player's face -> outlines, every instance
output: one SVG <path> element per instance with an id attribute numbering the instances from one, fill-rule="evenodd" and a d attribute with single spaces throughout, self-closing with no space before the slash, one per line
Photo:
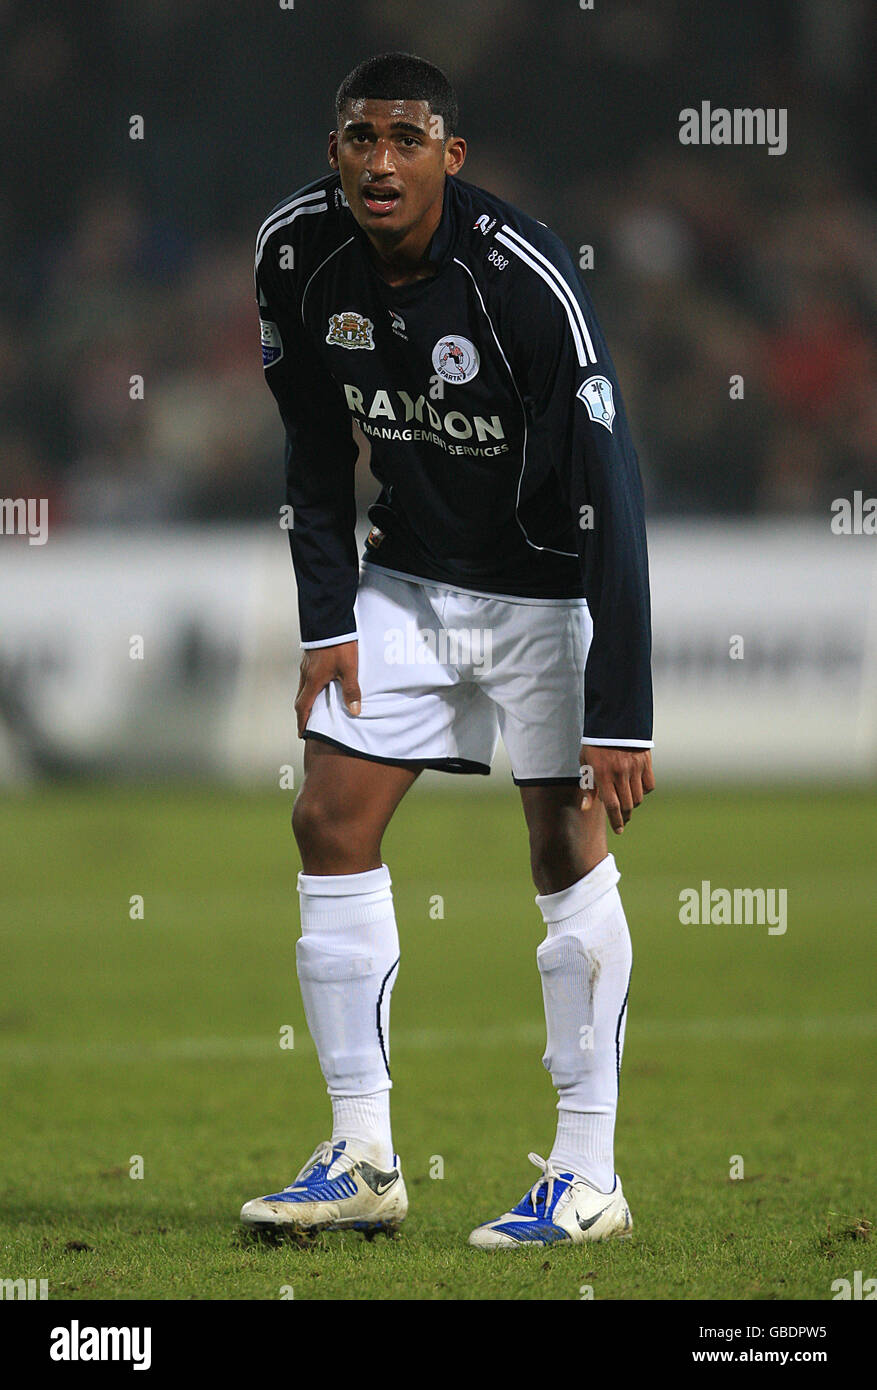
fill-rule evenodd
<path id="1" fill-rule="evenodd" d="M 361 99 L 348 103 L 340 114 L 339 129 L 330 135 L 329 163 L 340 172 L 342 186 L 353 215 L 366 232 L 395 241 L 401 239 L 431 212 L 441 209 L 445 175 L 456 173 L 465 158 L 465 141 L 453 137 L 444 142 L 441 117 L 432 115 L 427 101 Z"/>

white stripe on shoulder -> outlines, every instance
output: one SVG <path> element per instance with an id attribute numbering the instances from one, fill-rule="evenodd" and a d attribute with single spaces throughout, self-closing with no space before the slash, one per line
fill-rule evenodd
<path id="1" fill-rule="evenodd" d="M 260 227 L 256 242 L 255 266 L 257 270 L 261 261 L 267 239 L 275 230 L 292 222 L 301 214 L 328 211 L 325 189 L 290 200 L 271 214 Z"/>
<path id="2" fill-rule="evenodd" d="M 326 189 L 317 189 L 311 193 L 295 195 L 270 213 L 261 226 L 257 235 L 256 242 L 257 248 L 274 227 L 284 215 L 300 205 L 305 204 L 327 201 Z"/>
<path id="3" fill-rule="evenodd" d="M 496 234 L 496 239 L 530 265 L 552 289 L 566 309 L 577 350 L 579 365 L 584 366 L 589 362 L 596 364 L 597 360 L 592 341 L 581 306 L 568 283 L 553 264 L 535 247 L 510 226 L 503 224 L 502 232 Z"/>

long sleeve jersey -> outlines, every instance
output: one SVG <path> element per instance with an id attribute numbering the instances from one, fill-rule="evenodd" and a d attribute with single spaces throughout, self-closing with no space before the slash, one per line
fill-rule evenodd
<path id="1" fill-rule="evenodd" d="M 587 598 L 594 633 L 585 669 L 585 742 L 649 748 L 652 738 L 649 578 L 641 478 L 617 377 L 589 298 L 565 245 L 543 224 L 459 177 L 446 177 L 441 220 L 427 250 L 434 276 L 392 288 L 376 269 L 367 239 L 348 207 L 337 172 L 303 187 L 269 213 L 257 237 L 255 271 L 265 374 L 286 428 L 286 499 L 293 513 L 290 533 L 303 647 L 330 645 L 357 637 L 354 609 L 358 578 L 352 420 L 371 443 L 371 468 L 382 489 L 368 514 L 374 526 L 361 559 L 407 577 L 475 593 L 522 598 Z"/>

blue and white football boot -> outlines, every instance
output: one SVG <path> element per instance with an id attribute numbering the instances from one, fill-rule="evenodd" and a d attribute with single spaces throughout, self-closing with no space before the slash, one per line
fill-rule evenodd
<path id="1" fill-rule="evenodd" d="M 248 1201 L 242 1208 L 240 1218 L 246 1226 L 264 1231 L 285 1232 L 306 1236 L 329 1230 L 353 1229 L 362 1231 L 369 1236 L 381 1231 L 389 1235 L 395 1233 L 407 1213 L 408 1201 L 398 1156 L 394 1156 L 394 1168 L 384 1172 L 348 1148 L 347 1141 L 341 1140 L 333 1145 L 330 1141 L 322 1142 L 291 1184 L 279 1192 Z"/>
<path id="2" fill-rule="evenodd" d="M 581 1243 L 628 1236 L 632 1230 L 632 1219 L 617 1175 L 612 1193 L 602 1193 L 589 1183 L 569 1172 L 558 1172 L 550 1162 L 531 1152 L 528 1157 L 541 1171 L 541 1176 L 515 1207 L 497 1219 L 475 1228 L 469 1236 L 469 1244 L 482 1249 L 512 1248 L 524 1245 L 548 1245 L 561 1242 Z"/>

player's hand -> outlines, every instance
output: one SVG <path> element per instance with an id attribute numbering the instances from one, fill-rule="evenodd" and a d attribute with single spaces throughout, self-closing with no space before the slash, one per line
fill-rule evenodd
<path id="1" fill-rule="evenodd" d="M 586 791 L 582 804 L 584 810 L 590 809 L 595 792 L 603 804 L 614 833 L 621 834 L 633 811 L 655 787 L 650 750 L 596 746 L 583 744 L 580 757 L 582 763 L 593 769 L 594 792 Z"/>
<path id="2" fill-rule="evenodd" d="M 302 738 L 313 705 L 320 692 L 334 680 L 340 681 L 345 706 L 351 715 L 359 715 L 361 707 L 361 693 L 358 681 L 358 641 L 354 640 L 332 646 L 305 650 L 301 661 L 299 686 L 295 704 L 298 734 Z"/>

